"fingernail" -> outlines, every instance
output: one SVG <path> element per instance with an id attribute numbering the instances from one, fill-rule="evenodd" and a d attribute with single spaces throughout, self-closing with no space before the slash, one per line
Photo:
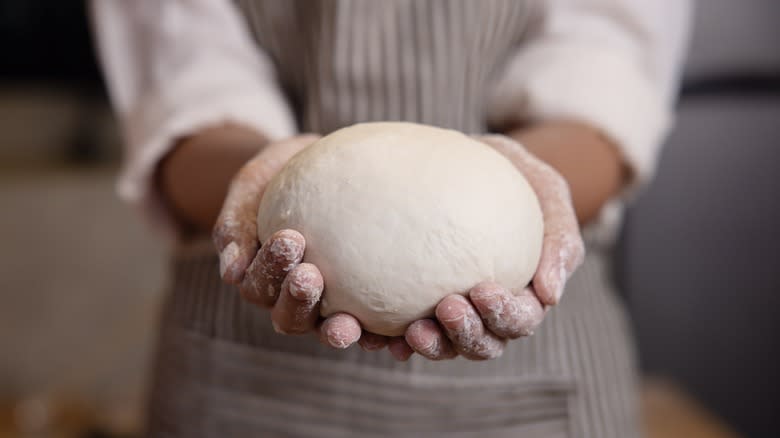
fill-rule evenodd
<path id="1" fill-rule="evenodd" d="M 229 268 L 233 265 L 239 256 L 239 248 L 236 242 L 232 242 L 226 246 L 220 254 L 219 258 L 220 260 L 220 277 L 224 278 L 225 274 Z"/>
<path id="2" fill-rule="evenodd" d="M 337 349 L 345 349 L 352 345 L 352 344 L 349 340 L 339 337 L 339 334 L 327 334 L 327 341 L 330 346 Z"/>
<path id="3" fill-rule="evenodd" d="M 353 333 L 346 332 L 339 327 L 331 323 L 330 326 L 326 329 L 324 334 L 326 339 L 327 344 L 336 349 L 346 349 L 359 340 L 360 332 L 356 335 Z"/>
<path id="4" fill-rule="evenodd" d="M 465 316 L 466 311 L 465 307 L 466 303 L 459 299 L 450 299 L 447 303 L 441 306 L 437 311 L 437 319 L 444 323 L 456 322 L 462 320 Z"/>
<path id="5" fill-rule="evenodd" d="M 422 351 L 422 352 L 430 356 L 437 356 L 441 354 L 441 345 L 440 340 L 436 337 L 432 337 L 428 339 L 424 346 L 419 347 Z"/>

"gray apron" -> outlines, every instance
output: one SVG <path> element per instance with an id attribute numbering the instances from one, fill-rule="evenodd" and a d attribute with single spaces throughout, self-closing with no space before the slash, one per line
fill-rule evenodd
<path id="1" fill-rule="evenodd" d="M 220 282 L 216 257 L 209 242 L 182 245 L 173 262 L 173 282 L 163 316 L 148 421 L 151 437 L 252 436 L 333 437 L 401 436 L 406 437 L 558 437 L 629 438 L 639 435 L 633 355 L 624 314 L 616 299 L 609 266 L 609 249 L 603 245 L 590 245 L 586 262 L 569 283 L 562 304 L 552 310 L 534 336 L 510 342 L 502 358 L 481 363 L 462 360 L 434 362 L 415 355 L 407 362 L 395 362 L 387 351 L 365 352 L 356 346 L 342 352 L 324 347 L 312 336 L 283 336 L 273 332 L 268 312 L 243 302 L 235 289 Z M 247 0 L 238 2 L 260 46 L 271 55 L 302 131 L 325 133 L 357 122 L 375 120 L 409 120 L 475 133 L 487 131 L 485 101 L 490 83 L 526 36 L 536 10 L 532 2 L 513 0 L 477 1 L 467 0 L 321 1 Z"/>

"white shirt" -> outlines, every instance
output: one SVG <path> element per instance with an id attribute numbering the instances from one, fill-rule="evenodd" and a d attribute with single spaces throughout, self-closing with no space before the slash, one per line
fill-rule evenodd
<path id="1" fill-rule="evenodd" d="M 153 173 L 159 161 L 179 138 L 227 120 L 250 126 L 274 140 L 297 133 L 292 111 L 279 85 L 271 59 L 253 39 L 245 21 L 231 0 L 93 0 L 93 16 L 98 46 L 111 98 L 124 134 L 126 153 L 119 181 L 120 197 L 140 205 L 159 224 L 172 224 L 153 186 Z M 651 177 L 662 140 L 669 129 L 680 70 L 690 28 L 691 2 L 686 0 L 539 0 L 534 4 L 541 11 L 522 47 L 514 55 L 488 97 L 487 117 L 491 123 L 552 119 L 569 119 L 587 122 L 611 137 L 635 176 L 630 192 Z M 614 231 L 619 215 L 619 203 L 614 202 L 605 208 L 600 222 L 603 230 Z"/>

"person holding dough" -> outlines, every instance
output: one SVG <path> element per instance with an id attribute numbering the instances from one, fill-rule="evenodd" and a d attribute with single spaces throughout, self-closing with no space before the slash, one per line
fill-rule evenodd
<path id="1" fill-rule="evenodd" d="M 118 189 L 124 198 L 139 205 L 159 228 L 176 238 L 171 291 L 164 307 L 147 422 L 150 436 L 262 436 L 639 437 L 634 358 L 629 330 L 610 276 L 609 260 L 623 202 L 651 176 L 658 149 L 669 126 L 690 14 L 688 1 L 596 0 L 381 1 L 179 0 L 93 0 L 93 20 L 110 94 L 128 147 Z M 444 295 L 426 315 L 389 330 L 369 329 L 350 311 L 326 312 L 330 272 L 327 257 L 310 262 L 319 250 L 312 230 L 284 228 L 261 236 L 264 202 L 273 215 L 286 200 L 276 186 L 290 158 L 339 136 L 342 146 L 355 142 L 356 122 L 409 121 L 430 126 L 401 124 L 357 125 L 372 136 L 395 135 L 414 125 L 406 138 L 428 144 L 476 145 L 524 177 L 540 212 L 539 254 L 528 284 L 504 284 L 487 277 Z M 446 251 L 427 261 L 421 252 L 399 245 L 383 253 L 403 263 L 435 269 L 449 262 Z M 463 208 L 479 204 L 481 190 L 492 200 L 518 189 L 510 179 L 501 186 L 464 185 Z M 343 223 L 332 217 L 315 222 L 333 243 L 354 230 L 347 214 Z M 442 274 L 396 271 L 388 282 L 412 286 L 419 279 L 442 280 Z M 390 265 L 372 266 L 358 257 L 340 257 L 353 265 L 337 272 L 379 274 Z M 441 175 L 452 162 L 445 152 L 425 165 Z M 493 214 L 480 217 L 478 208 L 473 216 L 497 227 L 513 223 Z M 335 180 L 316 176 L 310 186 L 332 187 Z M 301 170 L 284 180 L 294 185 L 311 175 Z M 436 210 L 415 204 L 408 213 L 423 216 Z M 414 242 L 415 227 L 391 238 Z M 436 184 L 420 179 L 419 193 L 426 194 Z M 340 201 L 329 196 L 311 198 L 321 205 Z M 398 176 L 396 185 L 408 187 L 415 179 Z M 203 236 L 213 231 L 215 249 Z M 339 161 L 328 168 L 338 177 Z M 437 131 L 450 140 L 436 143 Z"/>

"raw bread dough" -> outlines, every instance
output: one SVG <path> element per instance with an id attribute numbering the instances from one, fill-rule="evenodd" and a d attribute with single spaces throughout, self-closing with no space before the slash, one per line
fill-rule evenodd
<path id="1" fill-rule="evenodd" d="M 508 160 L 488 146 L 458 132 L 410 123 L 386 122 L 358 124 L 332 133 L 297 154 L 270 183 L 263 196 L 258 213 L 258 233 L 262 242 L 278 230 L 288 228 L 301 232 L 306 240 L 305 261 L 315 264 L 323 274 L 326 288 L 321 303 L 321 315 L 326 316 L 343 311 L 355 316 L 367 331 L 390 336 L 402 335 L 409 322 L 433 315 L 435 305 L 448 294 L 465 293 L 478 282 L 492 280 L 511 288 L 522 288 L 530 281 L 539 261 L 543 231 L 542 216 L 537 198 L 523 176 Z"/>

